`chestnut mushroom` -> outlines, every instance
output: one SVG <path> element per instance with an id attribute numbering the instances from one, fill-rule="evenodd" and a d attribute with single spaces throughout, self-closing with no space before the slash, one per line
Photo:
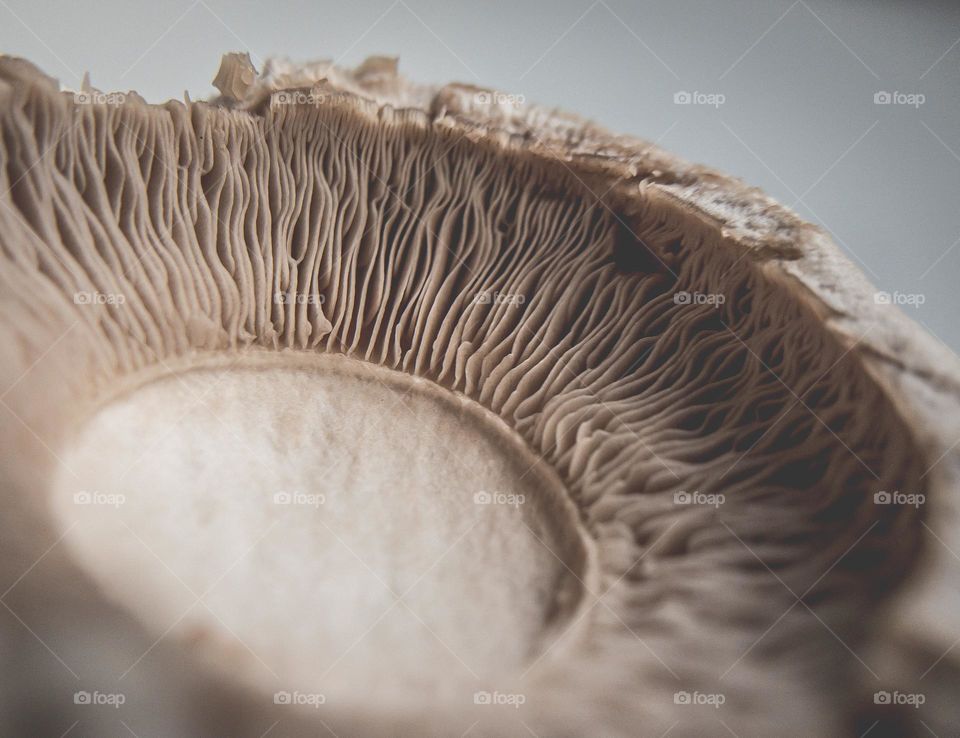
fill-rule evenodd
<path id="1" fill-rule="evenodd" d="M 910 736 L 957 726 L 959 600 L 960 367 L 956 358 L 884 300 L 823 232 L 743 183 L 592 123 L 468 85 L 418 86 L 398 76 L 395 59 L 373 57 L 355 70 L 272 61 L 259 74 L 244 55 L 227 54 L 216 80 L 219 98 L 151 105 L 133 94 L 65 90 L 25 60 L 0 56 L 0 213 L 2 560 L 5 734 L 58 734 L 79 719 L 78 734 L 103 735 L 121 719 L 140 735 L 364 735 L 706 736 L 855 736 L 878 722 Z M 924 694 L 922 713 L 888 696 Z"/>

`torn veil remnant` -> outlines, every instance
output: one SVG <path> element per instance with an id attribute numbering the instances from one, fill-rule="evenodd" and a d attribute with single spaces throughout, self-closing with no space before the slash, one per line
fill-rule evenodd
<path id="1" fill-rule="evenodd" d="M 125 695 L 124 713 L 150 733 L 260 735 L 281 718 L 287 734 L 315 734 L 320 720 L 339 735 L 459 735 L 475 724 L 486 734 L 571 735 L 709 735 L 728 727 L 742 735 L 855 735 L 887 715 L 876 691 L 926 692 L 925 723 L 947 728 L 957 707 L 942 695 L 958 670 L 953 654 L 930 666 L 957 636 L 957 506 L 958 368 L 956 360 L 886 304 L 822 233 L 752 188 L 591 124 L 468 86 L 420 87 L 397 76 L 395 60 L 377 57 L 353 70 L 273 61 L 258 75 L 245 55 L 226 55 L 213 102 L 147 104 L 136 96 L 67 93 L 24 60 L 0 58 L 0 212 L 4 406 L 4 601 L 16 615 L 3 634 L 24 677 L 6 691 L 11 732 L 35 727 L 38 700 L 52 729 L 75 719 L 57 695 L 76 686 Z M 917 715 L 896 713 L 909 733 Z"/>

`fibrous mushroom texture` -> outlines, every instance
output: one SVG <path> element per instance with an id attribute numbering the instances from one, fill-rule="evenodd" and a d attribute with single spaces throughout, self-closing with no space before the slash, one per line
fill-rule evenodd
<path id="1" fill-rule="evenodd" d="M 948 729 L 957 664 L 950 652 L 928 668 L 955 636 L 955 516 L 958 364 L 874 294 L 820 232 L 740 183 L 594 125 L 470 87 L 421 88 L 397 77 L 393 61 L 375 57 L 354 71 L 272 62 L 260 76 L 236 55 L 225 58 L 216 101 L 149 105 L 131 93 L 65 92 L 25 61 L 0 58 L 0 268 L 3 353 L 3 632 L 20 677 L 5 687 L 11 731 L 62 731 L 78 718 L 90 736 L 116 730 L 121 718 L 138 734 L 260 735 L 278 725 L 279 734 L 428 735 L 799 735 L 919 734 L 917 706 L 882 694 L 923 694 L 926 725 Z M 73 714 L 86 701 L 112 708 Z"/>

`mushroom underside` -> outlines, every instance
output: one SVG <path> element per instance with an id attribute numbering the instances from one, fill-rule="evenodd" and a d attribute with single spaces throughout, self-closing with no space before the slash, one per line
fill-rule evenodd
<path id="1" fill-rule="evenodd" d="M 477 693 L 523 694 L 523 719 L 540 734 L 620 734 L 639 723 L 658 736 L 682 715 L 684 736 L 716 729 L 716 706 L 677 704 L 678 692 L 724 694 L 724 715 L 743 734 L 842 735 L 873 692 L 870 674 L 850 654 L 870 637 L 871 618 L 919 557 L 923 513 L 918 506 L 875 504 L 877 494 L 924 493 L 923 457 L 895 406 L 852 349 L 827 330 L 816 302 L 702 214 L 639 186 L 630 200 L 600 197 L 566 164 L 434 126 L 424 114 L 342 101 L 240 110 L 207 104 L 80 104 L 18 61 L 0 60 L 0 298 L 3 302 L 3 505 L 19 523 L 4 540 L 4 582 L 50 548 L 37 572 L 11 589 L 7 603 L 75 671 L 98 653 L 95 672 L 155 686 L 177 672 L 195 692 L 165 686 L 186 719 L 227 726 L 236 704 L 245 704 L 237 735 L 271 724 L 271 691 L 325 695 L 324 720 L 346 734 L 395 730 L 440 735 L 469 727 Z M 38 643 L 17 646 L 44 663 L 36 679 L 70 679 Z M 516 720 L 512 703 L 479 713 L 490 731 Z M 290 720 L 309 730 L 310 709 Z"/>

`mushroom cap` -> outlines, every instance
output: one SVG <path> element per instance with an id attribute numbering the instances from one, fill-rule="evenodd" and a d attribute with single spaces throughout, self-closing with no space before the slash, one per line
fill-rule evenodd
<path id="1" fill-rule="evenodd" d="M 122 681 L 135 715 L 155 732 L 260 735 L 281 718 L 288 733 L 447 735 L 472 728 L 507 736 L 527 727 L 543 735 L 710 734 L 722 722 L 741 734 L 840 735 L 884 712 L 880 692 L 927 695 L 925 719 L 945 728 L 960 721 L 946 695 L 959 667 L 951 648 L 960 634 L 960 508 L 960 365 L 955 356 L 884 300 L 823 231 L 742 182 L 578 118 L 471 85 L 418 86 L 398 75 L 396 59 L 373 57 L 355 69 L 271 60 L 258 75 L 246 56 L 230 54 L 216 77 L 220 98 L 149 105 L 133 93 L 66 92 L 26 61 L 0 56 L 0 297 L 3 301 L 3 470 L 5 638 L 25 677 L 2 698 L 33 705 L 43 693 Z M 312 457 L 302 440 L 331 419 L 338 391 L 354 417 L 387 404 L 377 387 L 359 388 L 366 371 L 415 405 L 454 452 L 438 468 L 478 449 L 492 484 L 536 468 L 519 493 L 532 499 L 521 520 L 502 508 L 481 520 L 472 496 L 486 490 L 443 469 L 423 483 L 397 482 L 433 524 L 370 511 L 385 476 L 345 475 L 342 488 L 351 527 L 375 520 L 389 543 L 372 552 L 407 577 L 395 527 L 436 557 L 456 541 L 458 526 L 431 540 L 440 519 L 486 526 L 505 540 L 477 545 L 479 559 L 513 546 L 496 567 L 460 567 L 431 592 L 447 640 L 478 632 L 463 598 L 484 602 L 495 649 L 466 637 L 455 646 L 492 668 L 446 694 L 439 660 L 423 658 L 434 677 L 420 684 L 386 655 L 414 636 L 405 629 L 360 671 L 317 712 L 309 700 L 291 712 L 262 679 L 247 678 L 255 639 L 271 628 L 270 607 L 245 608 L 273 571 L 284 602 L 310 608 L 294 558 L 250 571 L 224 606 L 246 629 L 240 636 L 216 616 L 198 634 L 150 620 L 167 606 L 151 558 L 188 567 L 201 535 L 221 547 L 237 529 L 222 521 L 232 502 L 207 498 L 181 448 L 136 479 L 137 505 L 101 527 L 109 510 L 76 509 L 79 477 L 124 476 L 162 414 L 190 401 L 180 384 L 216 399 L 256 453 L 251 460 L 214 421 L 184 431 L 182 446 L 252 479 L 259 463 L 305 465 Z M 384 468 L 426 470 L 424 444 L 404 447 L 404 407 L 388 412 Z M 179 528 L 176 514 L 211 504 L 219 525 Z M 300 670 L 295 647 L 278 683 L 298 687 L 323 674 Z M 118 543 L 118 524 L 150 539 L 139 559 Z M 302 638 L 266 638 L 264 661 L 277 659 Z M 369 448 L 351 432 L 319 435 L 344 449 Z M 348 591 L 319 568 L 317 592 Z M 374 689 L 381 682 L 412 687 L 395 700 Z M 179 501 L 169 528 L 158 527 L 167 500 Z M 37 714 L 18 708 L 10 725 L 20 729 Z M 355 612 L 363 592 L 345 595 L 343 613 Z M 335 626 L 311 611 L 321 635 Z M 50 703 L 51 727 L 68 710 Z M 165 715 L 141 707 L 148 694 Z M 322 562 L 330 551 L 303 546 Z"/>

